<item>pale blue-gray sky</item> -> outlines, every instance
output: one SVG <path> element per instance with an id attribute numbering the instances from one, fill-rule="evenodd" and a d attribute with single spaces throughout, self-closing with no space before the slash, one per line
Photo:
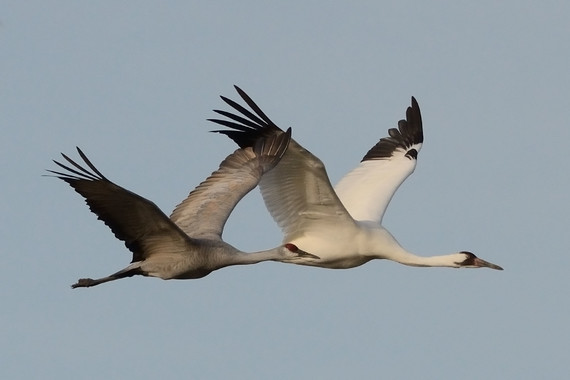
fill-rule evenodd
<path id="1" fill-rule="evenodd" d="M 0 84 L 2 137 L 0 141 L 2 239 L 0 373 L 1 378 L 292 378 L 301 379 L 386 378 L 395 379 L 428 378 L 447 379 L 566 378 L 569 372 L 570 330 L 568 226 L 570 221 L 568 160 L 570 79 L 568 45 L 570 4 L 563 1 L 443 1 L 421 2 L 397 1 L 294 1 L 126 2 L 7 1 L 0 8 Z M 412 94 L 418 99 L 424 118 L 425 142 L 416 171 L 396 194 L 383 221 L 405 247 L 424 256 L 466 249 L 505 267 L 505 271 L 412 268 L 378 260 L 356 269 L 337 271 L 272 263 L 223 269 L 199 281 L 168 281 L 137 277 L 86 289 L 71 290 L 68 286 L 81 276 L 104 276 L 126 266 L 131 255 L 64 182 L 41 176 L 60 152 L 72 153 L 80 145 L 102 172 L 117 183 L 152 200 L 168 213 L 235 148 L 229 139 L 208 132 L 213 108 L 225 107 L 217 95 L 237 97 L 231 85 L 238 84 L 282 127 L 293 127 L 293 137 L 324 161 L 333 183 L 358 163 L 363 154 L 403 116 Z M 224 239 L 246 251 L 272 247 L 282 238 L 255 190 L 239 205 L 226 228 Z"/>

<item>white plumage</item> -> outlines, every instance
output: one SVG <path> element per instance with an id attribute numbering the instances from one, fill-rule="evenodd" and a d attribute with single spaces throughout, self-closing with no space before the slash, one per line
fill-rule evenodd
<path id="1" fill-rule="evenodd" d="M 361 265 L 373 259 L 387 259 L 411 266 L 471 267 L 503 268 L 478 258 L 473 253 L 464 251 L 447 255 L 426 257 L 415 255 L 405 250 L 389 232 L 380 224 L 387 206 L 396 190 L 415 168 L 418 153 L 423 143 L 423 130 L 420 110 L 416 100 L 412 97 L 412 103 L 406 112 L 406 119 L 399 122 L 397 128 L 389 129 L 389 136 L 381 139 L 364 157 L 361 163 L 341 180 L 334 190 L 322 162 L 292 139 L 287 151 L 274 169 L 264 175 L 259 184 L 264 201 L 271 215 L 283 231 L 285 243 L 293 244 L 303 250 L 319 257 L 297 257 L 285 260 L 292 263 L 330 268 L 349 268 Z M 254 113 L 222 95 L 223 100 L 241 115 L 215 109 L 215 112 L 230 119 L 209 119 L 232 129 L 214 131 L 227 135 L 243 148 L 251 146 L 259 139 L 281 129 L 267 117 L 248 95 L 236 86 L 236 90 Z"/>

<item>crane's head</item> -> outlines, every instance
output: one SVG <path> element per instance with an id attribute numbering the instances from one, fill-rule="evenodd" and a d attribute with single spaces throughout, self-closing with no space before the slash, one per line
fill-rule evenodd
<path id="1" fill-rule="evenodd" d="M 307 258 L 319 260 L 321 258 L 320 257 L 309 253 L 300 249 L 294 244 L 290 243 L 287 243 L 282 246 L 282 249 L 286 254 L 290 258 Z"/>
<path id="2" fill-rule="evenodd" d="M 457 261 L 454 261 L 458 268 L 474 268 L 487 267 L 493 269 L 499 270 L 503 270 L 503 268 L 499 266 L 486 261 L 479 258 L 474 254 L 470 252 L 466 251 L 462 251 L 457 254 Z"/>

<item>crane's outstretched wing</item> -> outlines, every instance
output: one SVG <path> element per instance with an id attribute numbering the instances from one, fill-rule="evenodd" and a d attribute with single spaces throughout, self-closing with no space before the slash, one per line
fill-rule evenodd
<path id="1" fill-rule="evenodd" d="M 47 170 L 73 187 L 76 192 L 83 196 L 91 211 L 110 228 L 116 237 L 124 242 L 126 246 L 133 254 L 132 262 L 142 261 L 153 253 L 184 250 L 192 241 L 152 202 L 111 182 L 94 166 L 80 148 L 76 149 L 85 163 L 91 170 L 90 171 L 62 153 L 63 158 L 73 167 L 65 165 L 55 160 L 53 161 L 67 172 Z"/>
<path id="2" fill-rule="evenodd" d="M 259 184 L 262 195 L 269 211 L 284 233 L 284 241 L 288 241 L 314 228 L 323 229 L 329 223 L 338 225 L 344 223 L 354 225 L 354 221 L 341 203 L 332 187 L 324 166 L 320 160 L 292 139 L 287 150 L 275 168 L 264 175 Z M 237 103 L 225 97 L 221 97 L 225 102 L 242 115 L 238 115 L 225 111 L 217 110 L 213 111 L 231 120 L 215 119 L 208 119 L 213 122 L 231 128 L 230 130 L 219 130 L 213 131 L 227 135 L 242 148 L 252 146 L 259 139 L 276 130 L 281 130 L 276 124 L 272 122 L 244 91 L 235 85 L 237 91 L 241 97 L 253 111 L 253 113 Z"/>
<path id="3" fill-rule="evenodd" d="M 348 211 L 355 220 L 380 223 L 387 207 L 397 189 L 414 170 L 417 162 L 417 157 L 423 142 L 423 132 L 421 114 L 416 98 L 411 97 L 411 106 L 407 108 L 406 119 L 398 121 L 398 128 L 388 129 L 389 137 L 381 138 L 379 142 L 369 150 L 358 166 L 342 178 L 335 187 L 336 193 Z"/>
<path id="4" fill-rule="evenodd" d="M 279 130 L 273 130 L 257 140 L 250 146 L 239 149 L 222 161 L 218 170 L 214 172 L 191 192 L 187 198 L 176 207 L 170 217 L 185 233 L 194 238 L 206 238 L 220 241 L 224 226 L 230 214 L 240 200 L 258 184 L 263 175 L 275 167 L 286 151 L 291 139 L 291 128 L 285 132 Z"/>

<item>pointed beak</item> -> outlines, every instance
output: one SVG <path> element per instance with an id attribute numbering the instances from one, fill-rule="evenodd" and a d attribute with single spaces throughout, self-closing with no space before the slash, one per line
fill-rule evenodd
<path id="1" fill-rule="evenodd" d="M 486 261 L 479 258 L 475 258 L 474 261 L 473 265 L 477 267 L 486 267 L 497 270 L 503 270 L 503 268 L 499 266 Z"/>

